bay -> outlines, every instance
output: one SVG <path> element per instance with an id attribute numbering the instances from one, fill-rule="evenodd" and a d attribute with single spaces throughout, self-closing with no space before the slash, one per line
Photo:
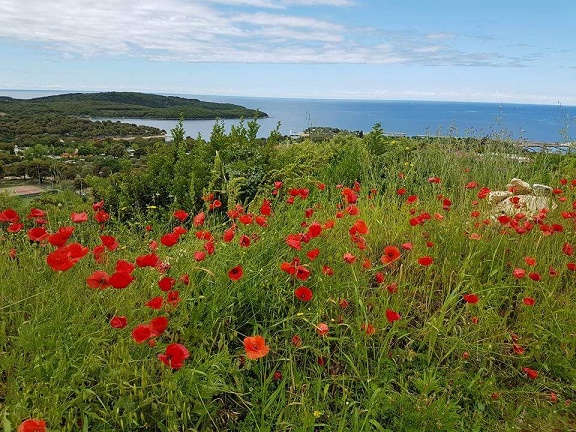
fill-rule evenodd
<path id="1" fill-rule="evenodd" d="M 540 142 L 569 142 L 576 134 L 576 106 L 497 103 L 409 101 L 314 99 L 295 99 L 179 94 L 165 94 L 216 102 L 232 103 L 266 112 L 270 117 L 258 120 L 260 125 L 259 136 L 266 137 L 281 121 L 280 131 L 283 135 L 296 134 L 307 128 L 325 126 L 354 131 L 369 132 L 376 123 L 380 123 L 385 132 L 395 134 L 441 136 L 495 136 L 518 140 L 526 140 Z M 199 134 L 205 139 L 209 139 L 215 120 L 185 120 L 184 127 L 187 135 L 195 138 Z M 155 126 L 168 132 L 177 124 L 176 120 L 137 119 L 125 118 L 113 118 L 108 120 Z M 0 90 L 0 95 L 23 99 L 57 94 L 70 93 L 70 91 L 44 91 Z M 239 120 L 227 120 L 223 121 L 227 130 L 233 125 L 239 125 Z"/>

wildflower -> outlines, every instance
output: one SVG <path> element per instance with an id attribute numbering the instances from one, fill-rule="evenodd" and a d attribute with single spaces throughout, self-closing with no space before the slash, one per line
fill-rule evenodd
<path id="1" fill-rule="evenodd" d="M 356 261 L 356 257 L 353 255 L 349 253 L 345 253 L 343 256 L 343 261 L 349 264 L 350 264 Z"/>
<path id="2" fill-rule="evenodd" d="M 399 313 L 390 309 L 386 309 L 386 317 L 388 321 L 389 322 L 393 322 L 399 320 L 400 318 L 401 317 Z"/>
<path id="3" fill-rule="evenodd" d="M 70 217 L 72 222 L 75 223 L 83 223 L 88 221 L 88 216 L 86 212 L 81 212 L 83 213 L 71 213 L 71 215 Z"/>
<path id="4" fill-rule="evenodd" d="M 418 259 L 418 263 L 423 266 L 428 266 L 432 264 L 433 262 L 433 258 L 429 256 L 423 256 Z"/>
<path id="5" fill-rule="evenodd" d="M 535 300 L 531 297 L 524 297 L 523 299 L 523 303 L 528 306 L 534 306 L 535 302 Z"/>
<path id="6" fill-rule="evenodd" d="M 523 370 L 527 375 L 530 379 L 535 379 L 537 378 L 539 374 L 537 371 L 527 367 L 523 367 Z"/>
<path id="7" fill-rule="evenodd" d="M 189 215 L 190 214 L 181 209 L 173 213 L 173 216 L 181 222 L 182 222 L 188 218 Z"/>
<path id="8" fill-rule="evenodd" d="M 374 276 L 374 281 L 378 284 L 380 284 L 384 282 L 385 278 L 384 274 L 380 272 L 376 272 Z"/>
<path id="9" fill-rule="evenodd" d="M 251 238 L 246 235 L 242 235 L 239 241 L 240 246 L 243 247 L 249 247 L 251 243 Z"/>
<path id="10" fill-rule="evenodd" d="M 182 345 L 177 343 L 172 343 L 167 346 L 164 354 L 159 354 L 158 359 L 168 366 L 175 370 L 180 369 L 183 365 L 184 361 L 189 357 L 189 353 L 187 349 Z"/>
<path id="11" fill-rule="evenodd" d="M 163 297 L 158 296 L 153 298 L 146 303 L 146 306 L 150 307 L 152 309 L 161 309 L 162 307 L 163 301 Z"/>
<path id="12" fill-rule="evenodd" d="M 398 248 L 394 246 L 386 246 L 384 249 L 384 253 L 381 258 L 381 262 L 385 265 L 387 265 L 395 261 L 400 258 L 400 252 Z"/>
<path id="13" fill-rule="evenodd" d="M 364 322 L 361 326 L 361 330 L 363 330 L 366 334 L 368 336 L 375 334 L 376 330 L 374 326 L 370 323 L 365 324 Z"/>
<path id="14" fill-rule="evenodd" d="M 149 324 L 140 324 L 139 325 L 135 327 L 132 331 L 132 337 L 138 344 L 142 343 L 147 340 L 152 336 L 152 332 Z"/>
<path id="15" fill-rule="evenodd" d="M 104 289 L 110 286 L 109 276 L 106 272 L 102 271 L 94 271 L 87 279 L 87 283 L 88 287 L 95 289 Z"/>
<path id="16" fill-rule="evenodd" d="M 110 276 L 109 281 L 110 284 L 113 288 L 120 289 L 126 288 L 135 278 L 133 277 L 131 273 L 125 272 L 116 272 Z"/>
<path id="17" fill-rule="evenodd" d="M 513 276 L 518 279 L 520 279 L 524 277 L 526 273 L 526 272 L 524 269 L 520 268 L 515 268 L 513 271 Z"/>
<path id="18" fill-rule="evenodd" d="M 46 239 L 49 235 L 45 228 L 41 227 L 36 227 L 29 230 L 28 231 L 28 236 L 29 240 L 35 242 L 39 242 Z"/>
<path id="19" fill-rule="evenodd" d="M 536 264 L 536 259 L 532 257 L 525 257 L 525 261 L 527 265 L 531 266 L 535 266 Z"/>
<path id="20" fill-rule="evenodd" d="M 535 272 L 531 272 L 530 274 L 529 272 L 529 278 L 535 281 L 541 281 L 541 278 L 540 274 Z"/>
<path id="21" fill-rule="evenodd" d="M 332 276 L 334 273 L 333 269 L 329 266 L 327 265 L 323 265 L 322 271 L 323 273 L 324 274 L 328 276 Z"/>
<path id="22" fill-rule="evenodd" d="M 17 429 L 17 432 L 46 432 L 46 425 L 44 420 L 40 419 L 27 419 L 20 424 Z"/>
<path id="23" fill-rule="evenodd" d="M 513 342 L 513 350 L 515 354 L 520 355 L 524 354 L 525 351 L 523 347 L 519 345 L 515 342 Z"/>
<path id="24" fill-rule="evenodd" d="M 464 293 L 463 298 L 467 303 L 474 304 L 478 303 L 479 299 L 479 298 L 477 295 L 473 294 L 465 294 Z"/>
<path id="25" fill-rule="evenodd" d="M 328 334 L 329 330 L 329 329 L 328 325 L 322 322 L 321 322 L 316 325 L 316 333 L 320 336 L 324 336 Z"/>
<path id="26" fill-rule="evenodd" d="M 158 256 L 153 253 L 147 255 L 139 256 L 136 259 L 136 265 L 139 267 L 156 267 L 159 261 L 160 260 Z"/>
<path id="27" fill-rule="evenodd" d="M 205 221 L 205 213 L 203 212 L 198 213 L 193 219 L 193 223 L 194 227 L 199 227 L 203 225 Z"/>
<path id="28" fill-rule="evenodd" d="M 291 343 L 296 347 L 301 347 L 302 345 L 302 341 L 299 335 L 294 335 L 291 339 Z"/>
<path id="29" fill-rule="evenodd" d="M 243 342 L 246 351 L 246 355 L 248 358 L 253 360 L 258 359 L 267 355 L 269 351 L 269 347 L 265 343 L 265 341 L 263 337 L 259 335 L 254 336 L 246 337 Z"/>
<path id="30" fill-rule="evenodd" d="M 568 256 L 572 256 L 574 253 L 574 248 L 570 243 L 566 242 L 565 242 L 562 249 L 563 253 L 567 255 Z"/>
<path id="31" fill-rule="evenodd" d="M 160 240 L 162 244 L 168 247 L 172 247 L 173 246 L 178 242 L 179 238 L 179 234 L 174 232 L 163 235 Z"/>
<path id="32" fill-rule="evenodd" d="M 228 273 L 228 277 L 233 281 L 238 281 L 243 275 L 243 269 L 241 265 L 238 265 L 230 269 Z"/>
<path id="33" fill-rule="evenodd" d="M 479 320 L 480 319 L 476 316 L 472 316 L 474 317 L 471 317 L 471 323 L 475 325 L 478 324 Z"/>
<path id="34" fill-rule="evenodd" d="M 463 352 L 462 356 L 464 360 L 467 360 L 469 358 L 469 354 L 466 350 L 465 352 Z"/>
<path id="35" fill-rule="evenodd" d="M 158 282 L 159 287 L 162 291 L 167 292 L 171 290 L 174 286 L 176 284 L 176 280 L 170 277 L 166 276 L 161 279 Z"/>
<path id="36" fill-rule="evenodd" d="M 119 329 L 126 327 L 127 323 L 127 319 L 126 316 L 118 316 L 114 315 L 110 321 L 110 326 L 114 328 Z"/>
<path id="37" fill-rule="evenodd" d="M 295 297 L 296 297 L 304 302 L 306 302 L 310 301 L 313 297 L 313 292 L 308 288 L 304 286 L 299 286 L 294 292 Z"/>
<path id="38" fill-rule="evenodd" d="M 345 308 L 346 310 L 349 306 L 349 303 L 347 299 L 342 298 L 342 299 L 339 300 L 339 307 L 344 310 Z"/>

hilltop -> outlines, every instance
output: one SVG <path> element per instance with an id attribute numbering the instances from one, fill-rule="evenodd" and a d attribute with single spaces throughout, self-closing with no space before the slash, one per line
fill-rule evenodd
<path id="1" fill-rule="evenodd" d="M 255 108 L 247 108 L 236 104 L 207 102 L 196 99 L 131 92 L 102 92 L 100 93 L 74 93 L 27 99 L 17 99 L 9 97 L 0 97 L 0 112 L 18 116 L 54 113 L 58 114 L 94 117 L 114 117 L 168 119 L 178 119 L 181 115 L 186 119 L 214 119 L 218 118 L 227 119 L 244 117 L 248 118 L 259 117 L 267 117 L 266 113 L 260 112 Z"/>

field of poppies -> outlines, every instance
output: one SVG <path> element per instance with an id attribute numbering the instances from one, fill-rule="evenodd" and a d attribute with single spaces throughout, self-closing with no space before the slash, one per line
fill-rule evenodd
<path id="1" fill-rule="evenodd" d="M 308 431 L 576 430 L 576 368 L 576 173 L 562 157 L 537 155 L 524 162 L 493 149 L 481 153 L 452 149 L 449 142 L 418 144 L 409 139 L 387 142 L 394 154 L 366 162 L 361 139 L 338 140 L 338 145 L 352 148 L 339 159 L 323 160 L 327 144 L 304 143 L 278 147 L 276 156 L 286 171 L 277 170 L 250 202 L 225 203 L 221 191 L 205 191 L 203 208 L 193 212 L 185 208 L 151 208 L 149 213 L 120 219 L 106 201 L 84 202 L 71 194 L 28 202 L 0 196 L 0 315 L 0 407 L 4 431 L 182 431 L 187 430 Z M 553 189 L 548 206 L 529 214 L 519 198 L 510 214 L 494 214 L 488 201 L 490 190 L 504 190 L 511 177 L 549 184 Z M 348 172 L 357 172 L 356 181 L 342 174 Z"/>

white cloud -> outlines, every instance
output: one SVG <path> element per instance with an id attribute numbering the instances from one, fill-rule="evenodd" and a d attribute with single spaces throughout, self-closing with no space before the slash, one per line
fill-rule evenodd
<path id="1" fill-rule="evenodd" d="M 331 20 L 297 14 L 290 6 L 298 5 L 349 6 L 355 2 L 348 0 L 101 0 L 96 3 L 90 0 L 0 0 L 0 37 L 38 43 L 44 48 L 58 50 L 63 60 L 66 56 L 101 57 L 109 58 L 128 56 L 160 61 L 175 60 L 194 62 L 269 63 L 346 63 L 452 65 L 518 65 L 530 59 L 506 59 L 495 53 L 464 53 L 447 45 L 455 34 L 444 32 L 437 33 L 393 32 L 356 26 L 347 22 L 341 23 Z"/>

